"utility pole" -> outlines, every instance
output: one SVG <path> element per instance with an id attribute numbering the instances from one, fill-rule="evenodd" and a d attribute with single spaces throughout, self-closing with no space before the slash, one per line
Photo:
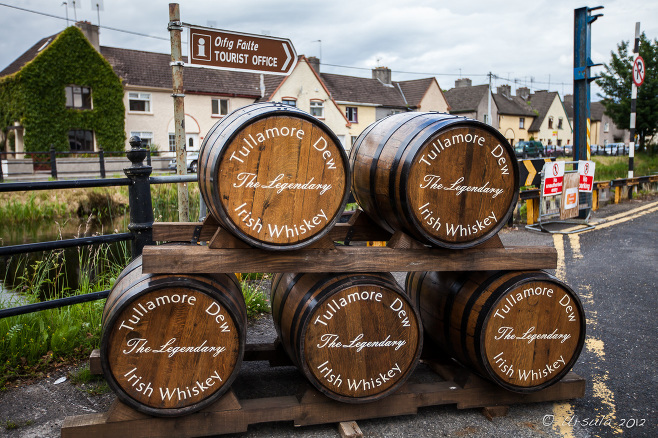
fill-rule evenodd
<path id="1" fill-rule="evenodd" d="M 489 125 L 493 127 L 492 118 L 491 106 L 492 86 L 492 74 L 490 71 L 488 75 L 489 77 L 488 98 L 488 111 L 487 120 Z"/>
<path id="2" fill-rule="evenodd" d="M 181 35 L 183 28 L 180 18 L 180 13 L 179 4 L 175 3 L 169 3 L 169 20 L 168 30 L 170 31 L 171 49 L 171 61 L 173 84 L 173 89 L 175 132 L 176 158 L 176 163 L 177 175 L 186 175 L 187 171 L 186 148 L 186 139 L 184 122 L 185 118 L 184 106 L 183 71 L 183 65 L 181 49 Z M 184 222 L 189 222 L 189 197 L 187 183 L 178 183 L 178 201 L 179 221 Z"/>

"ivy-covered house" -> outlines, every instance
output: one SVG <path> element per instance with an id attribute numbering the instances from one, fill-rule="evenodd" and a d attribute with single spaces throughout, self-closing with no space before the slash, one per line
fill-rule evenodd
<path id="1" fill-rule="evenodd" d="M 71 26 L 59 33 L 41 40 L 6 68 L 0 72 L 0 128 L 6 140 L 10 131 L 14 131 L 14 148 L 16 152 L 47 151 L 53 145 L 57 151 L 95 151 L 102 147 L 106 151 L 123 150 L 125 141 L 123 90 L 121 79 L 116 75 L 111 66 L 92 45 L 79 28 Z"/>

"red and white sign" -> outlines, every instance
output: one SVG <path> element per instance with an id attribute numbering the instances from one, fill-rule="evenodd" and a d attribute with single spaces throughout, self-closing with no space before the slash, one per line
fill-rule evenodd
<path id="1" fill-rule="evenodd" d="M 561 194 L 562 192 L 563 181 L 565 169 L 565 165 L 564 161 L 559 161 L 555 162 L 547 162 L 544 166 L 544 183 L 543 196 L 549 196 Z"/>
<path id="2" fill-rule="evenodd" d="M 195 26 L 189 26 L 189 53 L 187 66 L 194 67 L 203 67 L 227 70 L 286 75 L 291 73 L 297 61 L 297 56 L 291 41 L 287 39 L 206 28 Z"/>
<path id="3" fill-rule="evenodd" d="M 578 170 L 580 179 L 579 184 L 579 192 L 592 192 L 593 190 L 594 175 L 595 169 L 595 162 L 591 161 L 579 161 L 578 166 Z"/>
<path id="4" fill-rule="evenodd" d="M 641 86 L 643 84 L 645 77 L 645 63 L 642 57 L 638 55 L 634 62 L 633 67 L 632 78 L 633 76 L 633 81 L 637 87 Z"/>

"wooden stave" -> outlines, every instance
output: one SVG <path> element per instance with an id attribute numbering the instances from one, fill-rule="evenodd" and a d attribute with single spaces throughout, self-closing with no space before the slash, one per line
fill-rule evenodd
<path id="1" fill-rule="evenodd" d="M 426 335 L 446 354 L 481 376 L 512 392 L 521 393 L 530 393 L 542 390 L 558 382 L 568 373 L 578 360 L 584 346 L 586 335 L 586 321 L 584 309 L 578 295 L 566 284 L 544 271 L 526 271 L 422 272 L 409 272 L 405 280 L 405 289 L 414 304 L 420 312 Z M 490 312 L 507 293 L 524 283 L 539 280 L 554 284 L 567 291 L 580 316 L 580 330 L 578 342 L 573 351 L 572 357 L 562 370 L 549 380 L 540 384 L 527 387 L 509 384 L 497 376 L 490 365 L 486 360 L 484 352 L 484 328 L 491 316 Z M 463 311 L 469 306 L 471 310 L 477 308 L 478 304 L 486 304 L 479 308 L 480 313 Z M 462 310 L 456 312 L 461 318 L 455 316 L 455 306 L 460 306 Z M 472 338 L 473 342 L 466 341 Z"/>
<path id="2" fill-rule="evenodd" d="M 246 343 L 247 318 L 246 307 L 239 283 L 234 274 L 195 275 L 173 274 L 145 274 L 141 272 L 141 256 L 131 262 L 118 278 L 106 302 L 103 315 L 100 352 L 101 366 L 105 379 L 120 401 L 138 411 L 150 415 L 160 417 L 179 417 L 198 411 L 214 403 L 229 390 L 241 367 Z M 146 405 L 132 398 L 120 385 L 114 377 L 108 351 L 110 338 L 112 333 L 109 328 L 114 327 L 122 310 L 144 294 L 170 288 L 184 286 L 212 297 L 226 309 L 238 332 L 239 348 L 234 369 L 219 389 L 209 396 L 194 404 L 178 408 L 157 408 Z M 234 287 L 225 287 L 227 282 Z"/>
<path id="3" fill-rule="evenodd" d="M 333 217 L 327 223 L 323 230 L 308 238 L 293 244 L 281 244 L 269 243 L 252 237 L 242 232 L 228 216 L 223 208 L 219 208 L 222 204 L 217 192 L 213 190 L 215 184 L 214 177 L 217 173 L 220 162 L 223 157 L 224 148 L 215 148 L 211 146 L 221 141 L 225 145 L 229 145 L 239 132 L 246 128 L 251 124 L 268 117 L 285 115 L 302 119 L 314 125 L 325 133 L 336 145 L 342 145 L 333 131 L 320 120 L 296 107 L 279 103 L 264 102 L 252 104 L 235 111 L 218 122 L 213 126 L 204 140 L 200 149 L 198 178 L 200 191 L 209 210 L 222 227 L 241 240 L 256 248 L 278 251 L 296 250 L 311 245 L 324 237 L 338 221 L 347 203 L 350 193 L 350 173 L 349 158 L 342 146 L 336 149 L 338 150 L 345 174 L 345 187 L 341 202 Z"/>
<path id="4" fill-rule="evenodd" d="M 353 404 L 366 403 L 380 400 L 398 390 L 412 373 L 420 360 L 423 341 L 423 334 L 422 325 L 419 313 L 399 287 L 393 276 L 389 273 L 322 274 L 314 273 L 297 274 L 293 273 L 278 273 L 273 279 L 270 300 L 274 324 L 284 349 L 293 363 L 320 392 L 335 400 Z M 316 304 L 315 308 L 319 307 L 323 302 L 339 292 L 352 286 L 361 286 L 372 285 L 388 287 L 398 292 L 398 297 L 407 301 L 409 310 L 413 311 L 419 329 L 417 346 L 413 361 L 395 385 L 380 393 L 369 396 L 356 398 L 334 393 L 319 383 L 310 371 L 303 355 L 304 349 L 304 335 L 310 321 L 314 309 L 310 304 Z M 299 317 L 289 318 L 285 316 L 286 311 L 285 306 L 286 302 L 296 302 L 297 306 L 294 312 L 287 312 Z"/>
<path id="5" fill-rule="evenodd" d="M 350 167 L 352 175 L 352 191 L 357 202 L 373 221 L 386 230 L 392 233 L 398 230 L 404 231 L 426 244 L 453 249 L 471 248 L 480 244 L 497 234 L 511 216 L 518 200 L 519 174 L 514 151 L 502 134 L 488 125 L 473 119 L 443 113 L 431 112 L 422 113 L 414 112 L 394 115 L 378 120 L 368 127 L 356 140 L 350 155 Z M 499 140 L 510 158 L 514 184 L 509 190 L 513 195 L 504 214 L 495 226 L 482 236 L 472 240 L 461 242 L 450 242 L 438 239 L 424 231 L 408 207 L 409 203 L 407 181 L 411 164 L 426 141 L 439 135 L 441 131 L 461 127 L 471 128 L 478 127 Z M 396 135 L 401 136 L 403 140 L 397 139 L 398 148 L 385 148 L 387 142 Z M 379 166 L 380 161 L 384 162 L 385 166 Z"/>

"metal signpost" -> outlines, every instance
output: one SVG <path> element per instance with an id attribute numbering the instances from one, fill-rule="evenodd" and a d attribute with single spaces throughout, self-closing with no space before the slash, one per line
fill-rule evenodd
<path id="1" fill-rule="evenodd" d="M 186 158 L 186 148 L 184 119 L 185 115 L 184 106 L 183 66 L 261 73 L 261 92 L 264 97 L 264 81 L 263 74 L 289 75 L 296 65 L 297 56 L 292 42 L 288 39 L 221 30 L 182 23 L 180 17 L 179 3 L 169 3 L 169 28 L 171 41 L 171 60 L 173 87 L 176 157 L 177 175 L 185 175 L 187 171 Z M 189 196 L 186 183 L 180 183 L 178 189 L 179 221 L 187 222 L 189 218 Z M 188 63 L 182 61 L 181 34 L 184 27 L 188 27 Z"/>
<path id="2" fill-rule="evenodd" d="M 637 22 L 635 29 L 635 39 L 633 53 L 632 81 L 631 100 L 630 132 L 629 151 L 629 163 L 628 178 L 632 178 L 634 175 L 634 160 L 635 142 L 636 112 L 637 88 L 643 84 L 646 70 L 644 60 L 639 54 L 640 32 L 640 22 Z"/>

